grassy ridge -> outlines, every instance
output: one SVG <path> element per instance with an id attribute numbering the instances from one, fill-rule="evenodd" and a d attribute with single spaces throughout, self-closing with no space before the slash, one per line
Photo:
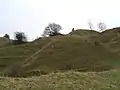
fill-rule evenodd
<path id="1" fill-rule="evenodd" d="M 78 29 L 72 32 L 70 32 L 70 35 L 74 35 L 85 36 L 83 37 L 87 36 L 85 37 L 92 36 L 96 36 L 100 35 L 100 33 L 96 31 L 83 29 Z"/>

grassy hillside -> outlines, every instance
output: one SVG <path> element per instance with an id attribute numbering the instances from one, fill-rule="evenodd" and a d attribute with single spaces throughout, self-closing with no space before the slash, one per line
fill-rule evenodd
<path id="1" fill-rule="evenodd" d="M 51 40 L 49 38 L 45 38 L 41 40 L 37 40 L 33 42 L 21 45 L 9 45 L 6 47 L 0 48 L 0 71 L 3 71 L 5 69 L 17 64 L 17 63 L 22 62 L 27 58 L 29 57 L 39 49 Z"/>
<path id="2" fill-rule="evenodd" d="M 70 35 L 74 35 L 85 36 L 83 37 L 88 36 L 96 36 L 100 35 L 100 33 L 96 31 L 83 29 L 78 29 L 73 32 L 70 32 Z"/>
<path id="3" fill-rule="evenodd" d="M 120 28 L 112 28 L 114 29 L 110 29 L 105 31 L 101 33 L 103 35 L 99 36 L 98 40 L 102 42 L 103 43 L 107 44 L 112 42 L 112 41 L 120 36 Z"/>
<path id="4" fill-rule="evenodd" d="M 46 74 L 52 72 L 65 71 L 72 70 L 85 72 L 90 71 L 101 71 L 113 69 L 117 67 L 118 68 L 120 64 L 120 56 L 117 51 L 116 53 L 114 48 L 110 47 L 111 44 L 110 41 L 113 38 L 109 38 L 110 36 L 108 35 L 111 35 L 111 37 L 114 37 L 113 32 L 111 34 L 111 30 L 109 31 L 104 32 L 101 34 L 95 31 L 85 30 L 77 30 L 75 31 L 70 33 L 70 35 L 44 38 L 35 40 L 35 41 L 26 44 L 20 45 L 13 46 L 15 45 L 5 47 L 0 49 L 0 71 L 6 75 L 15 76 L 25 76 Z M 105 38 L 107 42 L 101 41 Z"/>
<path id="5" fill-rule="evenodd" d="M 103 34 L 95 38 L 97 41 L 101 42 L 107 46 L 112 50 L 120 55 L 120 28 L 118 27 L 119 28 L 115 28 L 107 30 L 101 33 Z"/>
<path id="6" fill-rule="evenodd" d="M 119 58 L 120 58 L 117 54 L 113 52 L 108 48 L 107 48 L 102 44 L 99 42 L 97 42 L 93 41 L 86 37 L 74 36 L 65 36 L 53 37 L 52 40 L 53 42 L 46 48 L 41 52 L 34 56 L 26 62 L 24 61 L 17 65 L 17 69 L 16 66 L 11 68 L 10 67 L 6 69 L 5 73 L 10 74 L 10 75 L 17 74 L 21 76 L 33 75 L 40 75 L 41 73 L 44 74 L 52 72 L 63 71 L 71 70 L 84 71 L 100 71 L 109 70 L 115 68 L 115 66 L 120 64 Z M 29 54 L 30 56 L 30 52 L 28 52 Z M 26 54 L 24 55 L 27 55 L 27 51 Z M 19 49 L 21 47 L 20 45 Z M 32 51 L 31 54 L 32 56 Z M 25 58 L 24 60 L 26 60 Z"/>
<path id="7" fill-rule="evenodd" d="M 111 70 L 113 71 L 99 72 L 100 73 L 92 72 L 84 73 L 71 71 L 62 73 L 52 73 L 47 75 L 43 75 L 38 77 L 22 78 L 12 78 L 4 77 L 0 77 L 0 89 L 3 90 L 120 90 L 120 71 L 115 70 Z"/>
<path id="8" fill-rule="evenodd" d="M 107 30 L 101 33 L 95 32 L 97 31 L 83 30 L 77 30 L 73 32 L 72 31 L 69 35 L 63 36 L 49 37 L 35 40 L 35 41 L 20 45 L 10 45 L 8 40 L 4 38 L 0 38 L 0 75 L 5 75 L 10 77 L 0 76 L 0 90 L 84 90 L 119 90 L 120 88 L 120 46 L 120 38 L 119 31 L 120 33 L 120 28 L 115 28 L 113 29 Z M 13 75 L 15 77 L 11 78 Z M 22 78 L 25 77 L 27 78 Z"/>
<path id="9" fill-rule="evenodd" d="M 11 41 L 6 38 L 0 37 L 0 48 L 7 46 L 10 42 Z"/>
<path id="10" fill-rule="evenodd" d="M 120 48 L 119 50 L 120 46 L 120 27 L 115 28 L 106 30 L 101 33 L 95 31 L 85 30 L 79 30 L 79 29 L 71 33 L 72 35 L 87 36 L 88 36 L 90 40 L 92 40 L 100 42 L 109 48 L 116 53 L 120 55 Z"/>

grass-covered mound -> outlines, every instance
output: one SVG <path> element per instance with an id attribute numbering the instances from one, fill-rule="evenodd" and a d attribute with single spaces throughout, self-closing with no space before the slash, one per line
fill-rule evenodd
<path id="1" fill-rule="evenodd" d="M 99 33 L 95 31 L 87 30 L 77 30 L 72 32 L 71 31 L 70 35 L 62 36 L 50 37 L 38 39 L 32 42 L 27 43 L 22 45 L 14 45 L 8 46 L 5 48 L 1 48 L 0 53 L 0 68 L 1 74 L 5 73 L 3 74 L 10 76 L 28 76 L 46 74 L 52 72 L 65 71 L 72 70 L 84 72 L 93 71 L 104 71 L 116 68 L 117 67 L 118 68 L 120 64 L 120 54 L 114 50 L 116 49 L 112 47 L 112 43 L 109 41 L 114 41 L 114 40 L 119 41 L 119 39 L 116 39 L 112 40 L 111 36 L 115 38 L 113 32 L 109 31 L 109 30 L 105 32 Z"/>
<path id="2" fill-rule="evenodd" d="M 7 74 L 15 76 L 14 74 L 18 74 L 18 76 L 22 76 L 35 75 L 40 75 L 41 73 L 46 74 L 51 72 L 64 71 L 73 70 L 86 72 L 89 71 L 100 71 L 109 70 L 115 68 L 115 66 L 120 64 L 119 60 L 119 56 L 115 53 L 110 50 L 110 49 L 105 47 L 104 45 L 99 42 L 93 41 L 85 37 L 76 36 L 72 35 L 74 36 L 65 36 L 53 37 L 52 40 L 51 44 L 45 48 L 45 49 L 38 53 L 34 56 L 26 61 L 26 60 L 17 65 L 17 69 L 15 65 L 15 67 L 9 68 L 5 71 L 6 73 Z"/>

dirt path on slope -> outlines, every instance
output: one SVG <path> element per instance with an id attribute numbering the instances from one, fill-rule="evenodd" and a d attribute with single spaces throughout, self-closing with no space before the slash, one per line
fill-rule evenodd
<path id="1" fill-rule="evenodd" d="M 30 65 L 33 61 L 34 62 L 37 57 L 36 56 L 49 46 L 55 41 L 53 40 L 49 42 L 40 49 L 37 51 L 32 55 L 25 60 L 22 66 L 23 67 Z"/>

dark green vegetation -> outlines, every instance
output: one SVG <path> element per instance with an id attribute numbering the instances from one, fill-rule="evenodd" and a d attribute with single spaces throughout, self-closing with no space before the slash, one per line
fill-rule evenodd
<path id="1" fill-rule="evenodd" d="M 2 75 L 13 76 L 29 76 L 45 74 L 52 72 L 65 71 L 72 70 L 84 72 L 91 71 L 98 71 L 96 72 L 104 71 L 112 69 L 119 68 L 120 62 L 120 50 L 119 48 L 120 44 L 119 40 L 120 36 L 119 37 L 120 28 L 114 28 L 116 29 L 107 30 L 101 33 L 95 31 L 85 30 L 76 30 L 68 35 L 64 36 L 60 36 L 44 38 L 35 40 L 35 41 L 20 45 L 8 45 L 9 43 L 8 39 L 2 38 L 0 40 L 1 44 L 0 53 L 0 71 Z"/>

